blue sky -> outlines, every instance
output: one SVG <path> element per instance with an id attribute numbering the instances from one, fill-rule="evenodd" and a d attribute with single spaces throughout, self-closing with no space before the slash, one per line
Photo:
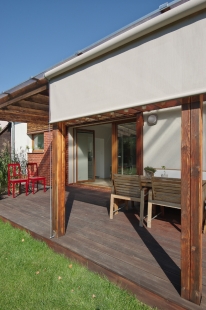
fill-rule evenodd
<path id="1" fill-rule="evenodd" d="M 40 0 L 2 0 L 0 3 L 0 10 L 1 14 L 0 23 L 0 33 L 1 37 L 0 52 L 0 92 L 5 91 L 39 73 L 48 69 L 52 66 L 74 54 L 78 51 L 105 37 L 151 12 L 157 9 L 162 4 L 166 2 L 165 0 Z"/>

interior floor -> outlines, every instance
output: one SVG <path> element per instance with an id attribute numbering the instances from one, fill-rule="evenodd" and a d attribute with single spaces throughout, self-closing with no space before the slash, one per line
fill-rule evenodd
<path id="1" fill-rule="evenodd" d="M 97 178 L 96 177 L 94 182 L 89 181 L 83 182 L 81 183 L 83 184 L 93 186 L 108 187 L 112 187 L 112 181 L 109 179 Z"/>

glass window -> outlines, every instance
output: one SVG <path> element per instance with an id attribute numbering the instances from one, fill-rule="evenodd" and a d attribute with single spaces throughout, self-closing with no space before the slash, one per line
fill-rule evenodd
<path id="1" fill-rule="evenodd" d="M 36 150 L 44 150 L 44 134 L 42 133 L 38 134 L 33 135 L 33 148 L 34 152 Z"/>
<path id="2" fill-rule="evenodd" d="M 132 123 L 126 123 L 118 125 L 118 174 L 126 174 L 124 175 L 132 174 L 136 174 L 136 123 L 134 122 Z"/>

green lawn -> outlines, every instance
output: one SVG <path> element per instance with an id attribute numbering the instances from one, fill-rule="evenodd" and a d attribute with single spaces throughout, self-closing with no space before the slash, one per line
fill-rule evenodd
<path id="1" fill-rule="evenodd" d="M 29 310 L 38 309 L 51 310 L 55 309 L 80 310 L 92 309 L 96 310 L 109 309 L 121 310 L 144 309 L 151 309 L 151 308 L 139 302 L 135 297 L 120 289 L 106 279 L 89 271 L 84 267 L 68 259 L 61 255 L 54 253 L 45 243 L 34 240 L 30 235 L 23 231 L 11 227 L 8 223 L 3 223 L 0 219 L 0 230 L 1 234 L 0 243 L 0 310 L 10 310 L 25 309 Z"/>

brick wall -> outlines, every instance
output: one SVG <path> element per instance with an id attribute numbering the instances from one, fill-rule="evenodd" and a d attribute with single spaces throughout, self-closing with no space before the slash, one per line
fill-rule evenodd
<path id="1" fill-rule="evenodd" d="M 38 167 L 38 172 L 40 176 L 45 176 L 46 178 L 46 184 L 49 185 L 50 185 L 50 145 L 52 138 L 52 130 L 50 133 L 47 131 L 45 131 L 44 134 L 44 152 L 42 153 L 28 153 L 28 162 L 32 162 L 37 163 Z"/>
<path id="2" fill-rule="evenodd" d="M 46 183 L 49 187 L 50 183 L 50 144 L 52 137 L 52 132 L 51 130 L 50 135 L 48 131 L 45 131 L 44 134 L 44 153 L 28 153 L 28 162 L 33 162 L 37 163 L 38 167 L 38 171 L 40 176 L 45 176 L 46 178 Z M 65 170 L 66 176 L 65 185 L 68 185 L 68 155 L 69 157 L 68 150 L 68 130 L 66 136 L 66 141 L 65 159 L 66 161 L 65 166 L 66 172 Z M 51 151 L 52 153 L 52 149 L 51 147 Z"/>

